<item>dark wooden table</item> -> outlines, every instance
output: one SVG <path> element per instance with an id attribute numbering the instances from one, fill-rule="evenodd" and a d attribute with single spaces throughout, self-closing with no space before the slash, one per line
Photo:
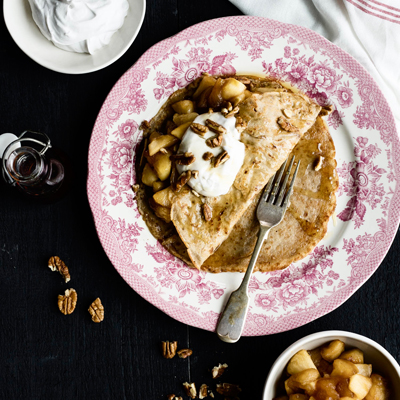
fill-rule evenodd
<path id="1" fill-rule="evenodd" d="M 177 322 L 144 300 L 129 287 L 112 266 L 98 241 L 86 194 L 87 156 L 92 127 L 102 103 L 115 82 L 149 47 L 191 25 L 212 18 L 241 14 L 229 1 L 149 0 L 143 26 L 136 40 L 124 56 L 112 65 L 100 71 L 84 75 L 65 75 L 45 69 L 26 56 L 13 41 L 2 20 L 0 27 L 0 131 L 19 133 L 28 128 L 49 133 L 54 145 L 63 149 L 70 157 L 75 175 L 73 187 L 67 196 L 57 204 L 43 205 L 30 202 L 2 182 L 0 190 L 0 399 L 166 399 L 169 393 L 183 394 L 181 382 L 211 383 L 210 369 L 221 361 L 230 365 L 223 381 L 239 384 L 243 390 L 242 399 L 260 399 L 268 370 L 277 356 L 294 341 L 308 334 L 322 330 L 339 329 L 361 333 L 379 342 L 400 362 L 399 234 L 377 273 L 346 302 L 332 313 L 295 330 L 265 337 L 245 337 L 233 345 L 223 343 L 214 334 Z M 57 308 L 57 296 L 69 286 L 47 268 L 47 259 L 58 254 L 70 267 L 73 278 L 71 285 L 79 294 L 78 306 L 72 317 L 64 317 Z M 177 340 L 180 345 L 193 349 L 193 355 L 187 359 L 164 360 L 160 355 L 159 344 L 163 340 Z M 107 316 L 102 324 L 93 324 L 87 311 L 89 304 L 98 296 L 103 300 Z"/>

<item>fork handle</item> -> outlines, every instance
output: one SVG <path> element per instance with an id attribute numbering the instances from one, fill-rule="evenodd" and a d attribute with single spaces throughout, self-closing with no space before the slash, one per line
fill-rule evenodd
<path id="1" fill-rule="evenodd" d="M 263 243 L 271 227 L 260 226 L 257 242 L 247 269 L 242 282 L 238 289 L 232 293 L 219 320 L 216 331 L 221 340 L 230 343 L 234 343 L 238 341 L 241 336 L 249 307 L 248 287 L 253 270 Z"/>

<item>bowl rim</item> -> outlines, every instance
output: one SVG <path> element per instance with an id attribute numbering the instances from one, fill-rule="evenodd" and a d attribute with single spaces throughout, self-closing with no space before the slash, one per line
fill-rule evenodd
<path id="1" fill-rule="evenodd" d="M 265 400 L 266 392 L 270 385 L 270 377 L 276 375 L 277 371 L 281 369 L 281 359 L 295 348 L 304 344 L 309 343 L 314 340 L 332 336 L 339 337 L 339 336 L 346 337 L 353 339 L 358 340 L 367 344 L 376 349 L 384 355 L 392 365 L 397 373 L 400 380 L 400 366 L 392 355 L 381 345 L 375 341 L 365 336 L 355 333 L 349 331 L 335 330 L 328 330 L 314 333 L 306 336 L 298 340 L 285 349 L 276 359 L 269 371 L 264 385 L 263 395 L 262 399 Z"/>
<path id="2" fill-rule="evenodd" d="M 85 68 L 81 70 L 74 70 L 72 71 L 60 65 L 55 65 L 42 60 L 40 57 L 37 57 L 34 51 L 27 51 L 25 45 L 21 44 L 21 41 L 17 39 L 13 33 L 13 26 L 10 22 L 9 9 L 8 7 L 9 1 L 3 0 L 3 16 L 6 27 L 11 37 L 20 50 L 26 55 L 38 64 L 50 70 L 61 73 L 72 75 L 79 75 L 94 72 L 103 69 L 112 64 L 124 55 L 136 38 L 143 24 L 146 11 L 146 0 L 136 0 L 142 4 L 142 11 L 139 22 L 132 36 L 118 53 L 108 60 L 103 63 L 93 67 Z"/>

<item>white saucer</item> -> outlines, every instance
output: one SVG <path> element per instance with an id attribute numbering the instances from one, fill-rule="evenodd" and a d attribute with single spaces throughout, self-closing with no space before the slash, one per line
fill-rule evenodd
<path id="1" fill-rule="evenodd" d="M 3 10 L 6 25 L 12 37 L 18 46 L 31 58 L 39 64 L 49 69 L 59 72 L 69 74 L 83 74 L 99 70 L 111 64 L 122 56 L 134 41 L 141 27 L 144 18 L 146 6 L 146 0 L 128 0 L 130 7 L 126 18 L 124 24 L 121 29 L 114 34 L 109 45 L 102 48 L 93 55 L 76 53 L 62 50 L 56 47 L 42 35 L 38 28 L 33 20 L 29 3 L 25 0 L 4 0 Z"/>

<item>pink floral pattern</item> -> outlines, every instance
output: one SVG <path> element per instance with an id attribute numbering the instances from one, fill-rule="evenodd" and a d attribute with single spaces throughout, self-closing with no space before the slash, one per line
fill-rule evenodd
<path id="1" fill-rule="evenodd" d="M 99 114 L 93 131 L 89 152 L 88 196 L 100 240 L 113 265 L 132 288 L 157 307 L 182 322 L 214 331 L 221 310 L 229 294 L 241 281 L 241 274 L 210 274 L 188 268 L 164 249 L 150 234 L 138 211 L 130 185 L 136 182 L 135 169 L 136 147 L 143 137 L 138 127 L 143 120 L 151 118 L 168 95 L 204 72 L 215 74 L 238 73 L 266 74 L 287 81 L 310 96 L 321 105 L 333 105 L 333 112 L 327 119 L 336 147 L 340 185 L 337 197 L 337 223 L 329 226 L 329 234 L 308 257 L 282 271 L 253 274 L 250 284 L 251 303 L 244 335 L 259 335 L 280 332 L 305 324 L 337 307 L 371 276 L 385 255 L 397 230 L 400 216 L 400 173 L 397 166 L 400 153 L 400 146 L 391 112 L 378 87 L 361 66 L 343 51 L 310 30 L 262 18 L 241 16 L 209 21 L 194 26 L 154 46 L 140 58 L 136 64 L 121 77 L 108 96 Z"/>

